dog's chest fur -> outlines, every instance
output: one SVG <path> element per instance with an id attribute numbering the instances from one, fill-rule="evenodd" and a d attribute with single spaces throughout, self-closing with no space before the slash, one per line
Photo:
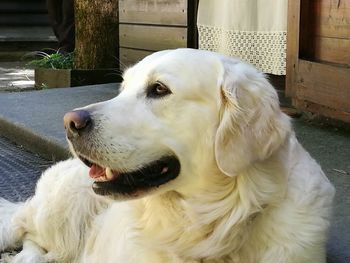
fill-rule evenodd
<path id="1" fill-rule="evenodd" d="M 175 192 L 149 197 L 133 202 L 132 210 L 128 210 L 136 220 L 132 222 L 125 222 L 129 225 L 128 231 L 136 233 L 133 237 L 142 248 L 157 253 L 159 258 L 163 258 L 163 262 L 171 262 L 170 259 L 178 258 L 181 262 L 193 259 L 202 258 L 203 262 L 241 262 L 241 257 L 248 259 L 247 252 L 242 249 L 250 240 L 253 230 L 252 226 L 259 217 L 264 208 L 264 204 L 272 201 L 269 199 L 279 200 L 282 195 L 281 188 L 276 186 L 281 182 L 275 178 L 276 174 L 264 175 L 264 179 L 258 177 L 252 178 L 249 173 L 233 178 L 226 177 L 222 175 L 212 175 L 208 182 L 211 187 L 197 195 L 190 198 L 186 198 Z M 251 191 L 259 191 L 259 183 L 263 188 L 263 184 L 269 184 L 270 191 L 275 191 L 272 198 L 271 192 L 269 195 L 260 194 L 260 200 L 249 198 L 257 195 Z M 132 245 L 136 242 L 127 242 Z M 276 188 L 270 186 L 275 184 Z"/>

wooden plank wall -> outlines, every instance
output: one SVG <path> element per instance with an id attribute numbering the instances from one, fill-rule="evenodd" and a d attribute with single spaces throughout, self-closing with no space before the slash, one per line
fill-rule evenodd
<path id="1" fill-rule="evenodd" d="M 287 57 L 287 94 L 292 97 L 293 105 L 298 109 L 350 123 L 350 0 L 289 0 L 288 18 Z"/>
<path id="2" fill-rule="evenodd" d="M 300 52 L 301 57 L 310 60 L 321 62 L 327 62 L 350 66 L 350 0 L 306 0 L 302 1 L 301 14 L 301 28 L 300 35 L 301 39 Z"/>
<path id="3" fill-rule="evenodd" d="M 137 62 L 145 56 L 159 50 L 183 47 L 188 46 L 188 7 L 187 0 L 119 0 L 119 23 L 120 59 L 122 69 Z"/>
<path id="4" fill-rule="evenodd" d="M 299 60 L 299 73 L 297 81 L 297 88 L 296 93 L 297 97 L 315 103 L 331 108 L 350 113 L 350 68 L 338 67 L 321 63 L 317 63 L 303 60 Z"/>

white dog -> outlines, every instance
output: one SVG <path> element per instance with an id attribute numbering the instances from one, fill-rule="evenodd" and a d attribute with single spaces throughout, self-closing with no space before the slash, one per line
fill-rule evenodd
<path id="1" fill-rule="evenodd" d="M 331 211 L 334 189 L 318 165 L 297 141 L 288 117 L 281 112 L 276 92 L 263 75 L 251 66 L 240 61 L 209 52 L 189 49 L 159 52 L 147 57 L 125 72 L 120 95 L 111 100 L 76 110 L 65 115 L 65 125 L 70 146 L 76 158 L 59 163 L 46 171 L 38 183 L 34 197 L 24 203 L 13 204 L 4 200 L 0 201 L 0 250 L 23 245 L 23 250 L 13 258 L 13 262 L 151 262 L 201 262 L 282 263 L 325 262 L 325 246 Z"/>

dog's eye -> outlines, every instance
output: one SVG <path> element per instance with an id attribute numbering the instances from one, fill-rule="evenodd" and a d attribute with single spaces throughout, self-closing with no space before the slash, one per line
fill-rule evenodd
<path id="1" fill-rule="evenodd" d="M 157 98 L 165 96 L 172 93 L 170 89 L 163 84 L 159 82 L 157 82 L 151 85 L 147 88 L 147 92 L 146 94 L 148 98 Z"/>

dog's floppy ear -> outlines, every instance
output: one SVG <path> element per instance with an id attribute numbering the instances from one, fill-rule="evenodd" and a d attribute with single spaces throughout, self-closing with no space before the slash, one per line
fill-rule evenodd
<path id="1" fill-rule="evenodd" d="M 291 129 L 289 118 L 281 112 L 276 91 L 266 79 L 264 75 L 249 65 L 238 63 L 233 60 L 223 61 L 222 75 L 219 80 L 221 95 L 221 103 L 220 122 L 216 133 L 215 144 L 215 156 L 217 164 L 221 171 L 229 176 L 234 176 L 254 162 L 261 161 L 269 157 L 282 145 Z"/>

